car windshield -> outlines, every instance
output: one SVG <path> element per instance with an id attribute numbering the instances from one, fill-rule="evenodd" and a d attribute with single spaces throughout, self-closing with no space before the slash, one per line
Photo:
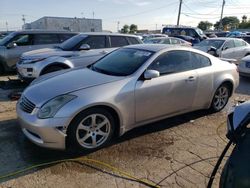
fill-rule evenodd
<path id="1" fill-rule="evenodd" d="M 105 74 L 116 76 L 127 76 L 132 74 L 152 56 L 153 52 L 144 50 L 128 48 L 121 48 L 109 54 L 100 60 L 92 66 L 91 67 L 92 70 Z"/>
<path id="2" fill-rule="evenodd" d="M 197 28 L 198 29 L 195 29 L 198 34 L 202 36 L 203 35 L 204 35 L 203 31 L 201 29 Z"/>
<path id="3" fill-rule="evenodd" d="M 0 41 L 0 46 L 2 46 L 6 45 L 7 42 L 8 44 L 9 40 L 11 40 L 15 35 L 15 33 L 11 33 L 9 34 L 2 39 Z"/>
<path id="4" fill-rule="evenodd" d="M 78 34 L 80 35 L 77 35 L 65 41 L 61 44 L 58 46 L 57 45 L 57 49 L 58 47 L 62 49 L 68 51 L 74 50 L 77 45 L 84 39 L 88 36 L 86 35 Z"/>
<path id="5" fill-rule="evenodd" d="M 225 41 L 226 40 L 203 40 L 203 41 L 195 45 L 198 46 L 202 46 L 200 47 L 205 46 L 212 46 L 216 48 L 217 49 L 218 49 L 222 46 Z"/>

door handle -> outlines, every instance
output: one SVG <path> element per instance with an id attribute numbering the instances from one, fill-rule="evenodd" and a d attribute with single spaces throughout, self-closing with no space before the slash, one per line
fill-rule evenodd
<path id="1" fill-rule="evenodd" d="M 107 54 L 109 52 L 104 50 L 99 53 L 103 54 Z"/>
<path id="2" fill-rule="evenodd" d="M 188 82 L 195 81 L 195 77 L 193 76 L 191 76 L 187 78 L 186 81 Z"/>

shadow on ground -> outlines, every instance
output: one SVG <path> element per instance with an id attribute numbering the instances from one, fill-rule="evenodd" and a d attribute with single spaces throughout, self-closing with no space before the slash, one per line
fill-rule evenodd
<path id="1" fill-rule="evenodd" d="M 63 151 L 50 150 L 39 147 L 33 144 L 25 138 L 18 124 L 17 120 L 0 121 L 0 176 L 20 170 L 33 165 L 58 160 L 71 158 L 88 155 L 90 153 L 82 152 L 75 154 Z M 132 130 L 127 133 L 123 136 L 119 138 L 115 138 L 113 142 L 108 146 L 119 144 L 125 141 L 148 134 L 161 131 L 166 130 L 172 127 L 178 126 L 191 120 L 194 120 L 203 116 L 208 115 L 208 111 L 198 111 L 196 112 L 190 113 L 172 118 L 167 119 L 154 123 L 143 126 Z M 22 174 L 8 178 L 0 179 L 0 183 L 32 172 L 39 169 L 35 169 L 35 170 Z"/>

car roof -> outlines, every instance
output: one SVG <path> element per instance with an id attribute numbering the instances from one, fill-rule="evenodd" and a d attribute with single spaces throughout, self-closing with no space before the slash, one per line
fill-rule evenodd
<path id="1" fill-rule="evenodd" d="M 170 48 L 174 49 L 178 48 L 189 49 L 189 48 L 181 46 L 174 45 L 160 44 L 139 44 L 137 45 L 131 45 L 123 47 L 124 48 L 131 48 L 141 50 L 151 51 L 154 52 L 158 52 L 165 49 L 172 49 Z"/>
<path id="2" fill-rule="evenodd" d="M 205 40 L 226 40 L 224 41 L 229 40 L 236 40 L 234 39 L 238 40 L 242 40 L 238 38 L 236 38 L 222 37 L 219 37 L 215 38 L 209 38 Z"/>
<path id="3" fill-rule="evenodd" d="M 47 33 L 45 34 L 49 33 L 50 35 L 50 33 L 55 34 L 65 33 L 72 34 L 78 34 L 79 32 L 64 31 L 57 31 L 43 30 L 22 30 L 20 31 L 14 31 L 14 33 L 26 34 L 30 34 L 43 33 Z"/>
<path id="4" fill-rule="evenodd" d="M 107 36 L 105 35 L 112 36 L 124 36 L 133 37 L 137 37 L 138 39 L 138 36 L 130 34 L 124 34 L 116 33 L 102 32 L 86 32 L 82 33 L 79 34 L 83 35 L 102 35 Z"/>

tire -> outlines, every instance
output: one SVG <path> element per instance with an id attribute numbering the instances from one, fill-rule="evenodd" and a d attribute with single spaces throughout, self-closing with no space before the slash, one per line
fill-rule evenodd
<path id="1" fill-rule="evenodd" d="M 230 95 L 230 90 L 228 85 L 224 84 L 220 85 L 222 86 L 219 86 L 215 92 L 210 108 L 211 111 L 214 112 L 218 112 L 222 110 L 226 105 L 228 102 Z"/>
<path id="2" fill-rule="evenodd" d="M 98 108 L 94 108 L 84 111 L 77 115 L 74 119 L 70 124 L 67 133 L 67 146 L 70 148 L 66 148 L 72 151 L 93 151 L 103 147 L 110 141 L 113 136 L 114 132 L 114 128 L 115 122 L 110 112 L 104 109 Z"/>
<path id="3" fill-rule="evenodd" d="M 58 70 L 63 70 L 64 68 L 60 66 L 52 66 L 47 68 L 42 72 L 41 76 L 42 75 L 47 74 L 53 72 L 60 71 Z"/>

